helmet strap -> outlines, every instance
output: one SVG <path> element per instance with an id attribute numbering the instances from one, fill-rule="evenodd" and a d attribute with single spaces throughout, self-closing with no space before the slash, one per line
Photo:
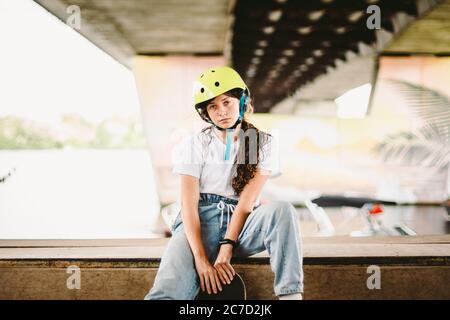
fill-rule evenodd
<path id="1" fill-rule="evenodd" d="M 224 160 L 229 160 L 230 158 L 231 144 L 232 134 L 234 130 L 242 121 L 245 111 L 245 107 L 248 101 L 248 97 L 245 93 L 244 89 L 240 98 L 239 112 L 239 116 L 235 123 L 232 127 L 228 128 L 222 128 L 211 121 L 208 122 L 212 123 L 218 130 L 222 131 L 226 130 L 226 147 Z"/>
<path id="2" fill-rule="evenodd" d="M 210 123 L 216 128 L 221 131 L 227 130 L 226 131 L 226 141 L 225 160 L 229 160 L 230 156 L 231 144 L 232 134 L 234 130 L 242 121 L 245 111 L 246 107 L 245 109 L 247 103 L 249 99 L 247 95 L 245 93 L 246 89 L 243 89 L 241 96 L 239 100 L 239 116 L 238 118 L 232 127 L 228 128 L 223 128 L 214 123 L 211 119 L 202 116 L 203 120 L 204 120 L 209 123 Z M 201 115 L 199 110 L 197 110 L 199 113 Z"/>
<path id="3" fill-rule="evenodd" d="M 230 158 L 231 142 L 233 129 L 226 129 L 226 147 L 225 156 L 224 160 L 229 160 Z"/>

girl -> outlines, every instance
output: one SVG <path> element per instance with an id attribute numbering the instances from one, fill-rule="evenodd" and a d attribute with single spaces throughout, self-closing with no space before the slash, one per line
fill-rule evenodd
<path id="1" fill-rule="evenodd" d="M 214 294 L 233 279 L 235 272 L 230 262 L 232 257 L 246 257 L 267 250 L 270 256 L 270 262 L 274 277 L 274 292 L 281 299 L 301 299 L 303 290 L 302 250 L 296 211 L 292 205 L 285 202 L 259 203 L 262 189 L 269 176 L 276 173 L 273 167 L 272 137 L 259 130 L 247 121 L 246 115 L 253 110 L 248 88 L 238 73 L 230 67 L 214 67 L 201 74 L 194 85 L 195 107 L 201 118 L 212 125 L 180 144 L 173 171 L 181 175 L 181 210 L 171 227 L 172 236 L 164 253 L 153 286 L 144 299 L 194 299 L 200 290 Z"/>

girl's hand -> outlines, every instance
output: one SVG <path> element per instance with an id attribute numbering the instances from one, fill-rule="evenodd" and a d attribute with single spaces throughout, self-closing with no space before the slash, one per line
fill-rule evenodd
<path id="1" fill-rule="evenodd" d="M 229 244 L 223 244 L 220 248 L 214 267 L 217 271 L 221 281 L 224 285 L 231 282 L 235 273 L 234 269 L 230 263 L 231 260 L 233 247 Z"/>
<path id="2" fill-rule="evenodd" d="M 218 290 L 222 291 L 222 287 L 219 278 L 217 270 L 213 267 L 206 256 L 204 257 L 200 257 L 195 259 L 195 263 L 197 272 L 199 276 L 201 289 L 203 291 L 207 290 L 208 294 L 212 293 L 217 294 Z"/>

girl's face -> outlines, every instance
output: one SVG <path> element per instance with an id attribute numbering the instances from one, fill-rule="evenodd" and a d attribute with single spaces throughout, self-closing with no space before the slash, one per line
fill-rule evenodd
<path id="1" fill-rule="evenodd" d="M 223 94 L 213 99 L 206 107 L 207 112 L 211 120 L 218 126 L 225 129 L 233 126 L 237 120 L 239 116 L 239 99 Z"/>

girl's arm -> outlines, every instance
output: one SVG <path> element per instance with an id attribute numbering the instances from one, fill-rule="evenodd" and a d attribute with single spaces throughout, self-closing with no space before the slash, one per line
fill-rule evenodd
<path id="1" fill-rule="evenodd" d="M 260 193 L 269 176 L 269 171 L 266 171 L 259 169 L 254 176 L 243 189 L 240 196 L 239 201 L 232 215 L 225 237 L 226 238 L 236 241 L 240 233 L 249 214 L 253 211 L 253 207 L 257 197 Z M 216 262 L 214 265 L 218 272 L 222 283 L 229 283 L 232 279 L 235 273 L 234 269 L 231 265 L 230 262 L 232 255 L 232 248 L 231 244 L 225 244 L 221 246 Z"/>
<path id="2" fill-rule="evenodd" d="M 226 238 L 236 241 L 240 233 L 249 214 L 253 211 L 253 207 L 257 197 L 260 193 L 269 176 L 269 172 L 260 169 L 256 171 L 255 175 L 248 183 L 244 188 L 241 193 L 238 203 L 234 211 L 227 231 L 225 237 Z"/>
<path id="3" fill-rule="evenodd" d="M 181 179 L 181 207 L 182 219 L 188 241 L 195 260 L 196 269 L 199 276 L 202 291 L 207 290 L 210 295 L 212 291 L 217 294 L 217 290 L 222 290 L 216 269 L 212 266 L 207 257 L 201 235 L 201 227 L 198 209 L 199 199 L 199 179 L 195 177 L 187 175 L 180 175 Z"/>
<path id="4" fill-rule="evenodd" d="M 199 198 L 199 179 L 195 177 L 187 175 L 180 175 L 181 183 L 181 205 L 182 209 L 181 211 L 182 219 L 187 237 L 194 257 L 205 256 L 205 251 L 201 236 L 201 230 L 198 210 Z"/>

